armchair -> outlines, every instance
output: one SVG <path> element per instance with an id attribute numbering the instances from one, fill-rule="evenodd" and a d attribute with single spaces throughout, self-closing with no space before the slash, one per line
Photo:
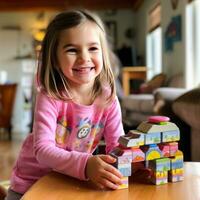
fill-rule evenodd
<path id="1" fill-rule="evenodd" d="M 9 140 L 11 140 L 12 136 L 11 134 L 12 130 L 11 120 L 12 116 L 13 107 L 15 99 L 16 92 L 17 86 L 17 84 L 4 84 L 0 85 L 0 128 L 2 128 L 8 132 L 9 136 Z"/>
<path id="2" fill-rule="evenodd" d="M 187 124 L 190 128 L 190 132 L 188 132 L 189 137 L 190 137 L 188 141 L 186 137 L 186 140 L 185 145 L 191 147 L 191 160 L 194 161 L 200 161 L 200 150 L 199 146 L 200 138 L 200 94 L 200 88 L 195 88 L 183 94 L 173 101 L 172 108 L 175 114 Z M 187 131 L 186 129 L 185 132 Z"/>

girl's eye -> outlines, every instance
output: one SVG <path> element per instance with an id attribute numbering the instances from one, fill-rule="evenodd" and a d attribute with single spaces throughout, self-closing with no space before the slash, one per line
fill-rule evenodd
<path id="1" fill-rule="evenodd" d="M 77 50 L 74 48 L 70 49 L 67 49 L 66 52 L 71 53 L 77 53 Z"/>
<path id="2" fill-rule="evenodd" d="M 99 50 L 98 47 L 91 47 L 90 46 L 89 51 L 98 51 Z"/>

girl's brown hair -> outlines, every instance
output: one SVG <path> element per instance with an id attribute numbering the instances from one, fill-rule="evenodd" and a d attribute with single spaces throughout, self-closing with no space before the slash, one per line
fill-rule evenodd
<path id="1" fill-rule="evenodd" d="M 110 88 L 109 96 L 107 96 L 106 101 L 109 102 L 113 99 L 116 93 L 115 85 L 114 81 L 114 77 L 111 69 L 109 57 L 109 51 L 110 51 L 107 40 L 104 26 L 100 18 L 95 14 L 85 10 L 75 10 L 73 11 L 63 12 L 57 15 L 50 23 L 47 28 L 46 34 L 43 40 L 42 45 L 38 70 L 37 77 L 39 89 L 40 88 L 45 91 L 49 96 L 57 99 L 66 100 L 70 100 L 73 98 L 70 94 L 67 78 L 63 74 L 58 66 L 57 56 L 57 52 L 59 37 L 60 33 L 64 30 L 77 26 L 82 23 L 88 20 L 96 24 L 99 31 L 101 46 L 103 54 L 103 68 L 99 75 L 96 77 L 92 93 L 92 100 L 95 100 L 96 97 L 103 94 L 103 88 L 109 86 Z"/>

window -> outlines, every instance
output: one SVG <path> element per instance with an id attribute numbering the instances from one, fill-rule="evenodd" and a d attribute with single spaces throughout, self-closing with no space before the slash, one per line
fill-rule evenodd
<path id="1" fill-rule="evenodd" d="M 150 79 L 157 74 L 161 73 L 162 69 L 162 35 L 161 28 L 159 27 L 152 32 L 147 35 L 146 43 L 147 45 L 147 68 L 148 66 L 147 74 L 147 78 Z"/>
<path id="2" fill-rule="evenodd" d="M 161 73 L 162 69 L 162 30 L 160 26 L 161 18 L 161 6 L 162 5 L 158 4 L 149 12 L 148 21 L 149 19 L 148 27 L 149 31 L 146 38 L 146 48 L 147 56 L 146 54 L 147 60 L 147 77 L 148 81 L 150 79 L 157 74 Z"/>
<path id="3" fill-rule="evenodd" d="M 186 10 L 186 87 L 189 89 L 198 86 L 200 83 L 200 35 L 199 36 L 200 30 L 200 11 L 199 13 L 200 7 L 200 1 L 193 1 L 193 2 L 187 5 Z"/>

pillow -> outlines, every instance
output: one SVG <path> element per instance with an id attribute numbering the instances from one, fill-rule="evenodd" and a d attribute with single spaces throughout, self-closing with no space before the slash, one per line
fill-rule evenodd
<path id="1" fill-rule="evenodd" d="M 155 76 L 149 81 L 142 84 L 141 83 L 140 89 L 140 93 L 151 93 L 156 89 L 163 86 L 165 82 L 166 78 L 166 75 L 162 73 L 160 74 L 159 74 Z"/>

